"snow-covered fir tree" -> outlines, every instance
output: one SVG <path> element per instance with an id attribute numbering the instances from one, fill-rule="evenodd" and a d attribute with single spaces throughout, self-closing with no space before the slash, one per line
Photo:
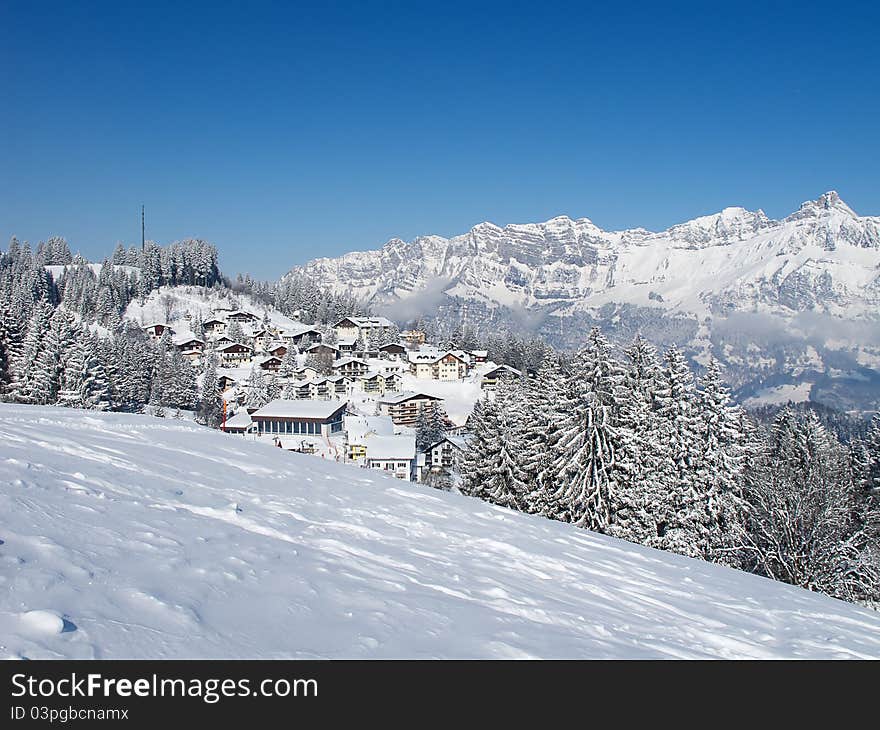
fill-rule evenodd
<path id="1" fill-rule="evenodd" d="M 416 446 L 419 451 L 423 451 L 443 438 L 446 432 L 445 415 L 441 407 L 432 402 L 424 405 L 418 414 L 415 427 L 416 433 Z"/>
<path id="2" fill-rule="evenodd" d="M 748 503 L 746 526 L 748 567 L 763 575 L 848 600 L 877 600 L 880 577 L 875 552 L 866 549 L 864 527 L 857 518 L 856 495 L 845 450 L 824 427 L 814 413 L 784 409 L 773 423 L 768 444 L 760 458 L 751 459 L 746 474 L 744 496 Z"/>
<path id="3" fill-rule="evenodd" d="M 220 392 L 217 370 L 217 359 L 215 354 L 211 353 L 206 360 L 201 391 L 197 407 L 197 415 L 199 420 L 206 425 L 215 427 L 220 424 L 222 417 L 222 400 Z"/>
<path id="4" fill-rule="evenodd" d="M 262 372 L 259 368 L 254 368 L 249 377 L 247 383 L 247 393 L 246 404 L 248 408 L 258 409 L 267 404 L 270 400 L 270 396 L 268 388 Z"/>

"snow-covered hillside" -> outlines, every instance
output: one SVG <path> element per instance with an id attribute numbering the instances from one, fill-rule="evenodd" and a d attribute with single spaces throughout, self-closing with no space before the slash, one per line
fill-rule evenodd
<path id="1" fill-rule="evenodd" d="M 138 300 L 131 301 L 126 309 L 124 316 L 143 325 L 159 322 L 176 323 L 185 315 L 196 315 L 206 319 L 212 316 L 219 309 L 246 311 L 255 314 L 261 319 L 266 315 L 274 326 L 286 329 L 295 329 L 301 325 L 273 308 L 258 302 L 248 294 L 231 292 L 226 289 L 206 289 L 202 287 L 177 285 L 179 286 L 163 286 L 151 292 L 143 303 Z"/>
<path id="2" fill-rule="evenodd" d="M 671 657 L 880 657 L 880 614 L 772 581 L 600 536 L 579 529 L 308 456 L 298 455 L 172 419 L 0 404 L 0 655 L 11 657 Z"/>

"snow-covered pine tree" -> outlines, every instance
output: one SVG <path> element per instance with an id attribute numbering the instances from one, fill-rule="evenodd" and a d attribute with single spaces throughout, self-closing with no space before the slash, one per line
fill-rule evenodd
<path id="1" fill-rule="evenodd" d="M 246 338 L 240 323 L 236 321 L 233 321 L 226 330 L 226 335 L 235 342 L 240 343 L 244 343 Z"/>
<path id="2" fill-rule="evenodd" d="M 279 377 L 284 378 L 292 378 L 298 368 L 295 349 L 293 346 L 289 346 L 282 359 L 278 372 Z"/>
<path id="3" fill-rule="evenodd" d="M 461 460 L 461 472 L 462 476 L 461 491 L 466 494 L 482 498 L 482 485 L 491 466 L 487 460 L 489 435 L 491 430 L 495 427 L 494 418 L 494 404 L 484 397 L 476 401 L 468 420 L 468 424 L 471 435 Z"/>
<path id="4" fill-rule="evenodd" d="M 850 445 L 850 456 L 855 504 L 855 516 L 863 542 L 861 548 L 865 558 L 873 565 L 880 565 L 880 415 L 874 414 L 867 436 Z M 880 580 L 874 594 L 869 599 L 875 603 L 880 603 Z"/>
<path id="5" fill-rule="evenodd" d="M 698 524 L 703 529 L 698 541 L 702 559 L 737 566 L 743 539 L 742 517 L 744 509 L 739 478 L 743 468 L 743 435 L 740 430 L 741 422 L 739 409 L 733 405 L 728 391 L 723 381 L 718 363 L 713 358 L 708 365 L 701 382 L 699 412 L 702 423 L 702 452 L 697 479 L 702 517 Z"/>
<path id="6" fill-rule="evenodd" d="M 79 401 L 81 407 L 96 410 L 109 410 L 112 404 L 112 391 L 109 377 L 100 354 L 99 346 L 95 338 L 86 334 L 80 342 L 83 354 L 82 363 L 82 374 L 79 387 Z"/>
<path id="7" fill-rule="evenodd" d="M 616 443 L 619 441 L 617 428 L 610 423 L 610 407 L 598 403 L 593 393 L 587 392 L 582 401 L 576 404 L 574 412 L 567 417 L 562 429 L 563 433 L 556 446 L 556 479 L 558 486 L 553 498 L 562 508 L 561 518 L 578 526 L 606 532 L 615 520 L 620 498 L 621 480 Z"/>
<path id="8" fill-rule="evenodd" d="M 617 416 L 620 407 L 624 377 L 624 369 L 614 357 L 611 344 L 598 327 L 592 327 L 585 345 L 576 356 L 577 368 L 577 377 L 593 395 L 593 400 L 596 405 L 608 407 L 612 418 Z"/>
<path id="9" fill-rule="evenodd" d="M 481 468 L 474 470 L 469 462 L 468 493 L 495 504 L 523 511 L 527 507 L 529 495 L 532 491 L 527 481 L 528 476 L 525 470 L 526 456 L 523 440 L 523 411 L 524 399 L 519 383 L 513 382 L 497 391 L 495 400 L 483 402 L 480 416 L 482 423 L 478 448 L 484 462 Z"/>
<path id="10" fill-rule="evenodd" d="M 44 300 L 35 304 L 29 320 L 19 356 L 13 364 L 13 371 L 12 378 L 9 388 L 11 399 L 17 402 L 28 403 L 34 403 L 39 402 L 40 394 L 40 387 L 45 385 L 36 365 L 43 348 L 53 310 L 50 304 Z"/>
<path id="11" fill-rule="evenodd" d="M 558 438 L 553 446 L 556 489 L 552 497 L 561 510 L 559 518 L 582 527 L 605 532 L 615 522 L 630 467 L 626 450 L 630 435 L 617 423 L 622 403 L 623 369 L 613 356 L 610 344 L 595 327 L 589 335 L 587 343 L 575 358 L 574 371 L 568 381 L 569 392 Z"/>
<path id="12" fill-rule="evenodd" d="M 443 438 L 445 434 L 445 430 L 444 415 L 441 408 L 432 402 L 426 405 L 419 411 L 415 428 L 416 432 L 416 446 L 418 451 L 423 451 Z"/>
<path id="13" fill-rule="evenodd" d="M 201 392 L 197 409 L 198 419 L 207 426 L 218 427 L 222 418 L 222 402 L 219 388 L 217 370 L 217 359 L 215 354 L 211 353 L 206 360 Z"/>
<path id="14" fill-rule="evenodd" d="M 660 386 L 661 368 L 655 348 L 638 335 L 624 351 L 626 358 L 623 377 L 624 396 L 620 399 L 619 423 L 629 437 L 625 446 L 631 467 L 620 491 L 618 509 L 614 523 L 607 532 L 617 537 L 642 544 L 649 544 L 658 538 L 658 524 L 662 521 L 661 508 L 667 492 L 675 487 L 675 475 L 671 462 L 667 457 L 655 405 L 655 395 Z"/>
<path id="15" fill-rule="evenodd" d="M 247 383 L 247 393 L 246 404 L 247 408 L 259 409 L 268 403 L 270 399 L 267 386 L 262 371 L 258 368 L 254 368 L 249 377 Z"/>
<path id="16" fill-rule="evenodd" d="M 700 557 L 701 507 L 703 502 L 697 476 L 701 469 L 702 443 L 699 404 L 693 374 L 680 350 L 673 345 L 666 352 L 664 366 L 661 370 L 660 386 L 655 393 L 659 443 L 663 448 L 671 470 L 672 482 L 662 491 L 662 500 L 657 506 L 658 522 L 656 539 L 650 542 L 650 546 L 694 557 Z"/>
<path id="17" fill-rule="evenodd" d="M 74 408 L 84 408 L 81 398 L 81 392 L 86 356 L 86 342 L 87 334 L 80 330 L 64 362 L 58 399 L 59 404 Z"/>
<path id="18" fill-rule="evenodd" d="M 274 374 L 270 373 L 267 377 L 265 382 L 267 402 L 280 398 L 282 395 L 282 388 Z"/>
<path id="19" fill-rule="evenodd" d="M 113 338 L 115 364 L 113 368 L 114 409 L 137 413 L 150 401 L 153 375 L 157 358 L 157 347 L 147 340 L 141 330 L 131 323 L 127 323 Z"/>
<path id="20" fill-rule="evenodd" d="M 534 377 L 526 378 L 523 384 L 523 467 L 530 490 L 526 498 L 525 511 L 554 518 L 557 510 L 552 498 L 556 490 L 556 481 L 553 469 L 554 451 L 560 427 L 565 415 L 565 389 L 559 362 L 547 356 Z"/>
<path id="21" fill-rule="evenodd" d="M 198 402 L 198 391 L 195 371 L 189 361 L 175 347 L 167 358 L 168 365 L 167 370 L 168 375 L 166 383 L 163 404 L 176 409 L 193 410 Z"/>
<path id="22" fill-rule="evenodd" d="M 772 425 L 769 445 L 760 459 L 751 459 L 747 467 L 744 495 L 748 503 L 747 535 L 750 569 L 771 578 L 848 600 L 863 600 L 876 595 L 880 574 L 874 555 L 864 549 L 865 541 L 862 527 L 854 511 L 853 487 L 845 450 L 822 425 L 814 412 L 784 408 Z"/>

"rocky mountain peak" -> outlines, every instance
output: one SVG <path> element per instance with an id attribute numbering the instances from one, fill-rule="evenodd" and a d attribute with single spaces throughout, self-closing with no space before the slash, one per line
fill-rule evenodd
<path id="1" fill-rule="evenodd" d="M 837 192 L 832 190 L 825 193 L 815 200 L 804 201 L 797 212 L 789 216 L 787 220 L 793 220 L 810 217 L 817 217 L 826 215 L 830 211 L 837 211 L 842 213 L 851 218 L 858 218 L 858 216 L 841 198 Z"/>

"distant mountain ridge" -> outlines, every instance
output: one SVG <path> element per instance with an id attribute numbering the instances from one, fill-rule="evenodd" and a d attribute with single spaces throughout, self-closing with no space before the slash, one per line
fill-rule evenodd
<path id="1" fill-rule="evenodd" d="M 587 323 L 621 324 L 621 335 L 640 329 L 649 337 L 659 328 L 661 345 L 674 341 L 687 347 L 698 362 L 712 354 L 736 368 L 742 365 L 751 371 L 757 359 L 748 347 L 725 351 L 725 342 L 715 342 L 714 323 L 731 315 L 768 316 L 795 329 L 819 317 L 871 326 L 867 340 L 860 336 L 844 338 L 855 365 L 880 369 L 880 351 L 873 340 L 880 310 L 880 216 L 859 216 L 833 190 L 802 204 L 799 209 L 781 220 L 770 219 L 762 212 L 732 206 L 655 233 L 641 228 L 606 232 L 587 218 L 556 217 L 542 223 L 498 226 L 487 221 L 456 237 L 422 236 L 407 242 L 394 238 L 376 251 L 354 252 L 335 258 L 320 258 L 296 268 L 336 291 L 351 293 L 370 302 L 375 310 L 403 319 L 440 310 L 445 318 L 460 318 L 476 326 L 522 321 L 559 345 L 577 347 L 583 339 Z M 771 372 L 781 372 L 796 366 L 788 352 Z M 825 373 L 830 366 L 821 353 L 812 364 Z M 754 378 L 745 374 L 732 378 L 740 385 Z M 804 340 L 815 340 L 813 333 L 804 331 Z"/>

